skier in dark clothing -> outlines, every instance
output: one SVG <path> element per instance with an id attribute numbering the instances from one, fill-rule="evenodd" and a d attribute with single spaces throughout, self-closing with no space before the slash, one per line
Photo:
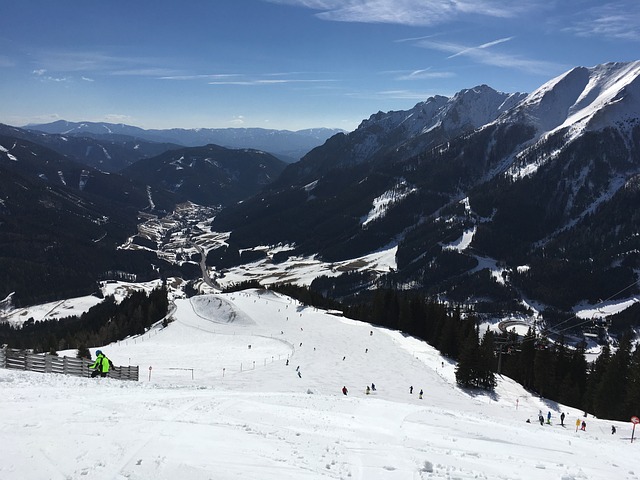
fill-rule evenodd
<path id="1" fill-rule="evenodd" d="M 561 413 L 560 417 L 561 421 L 561 426 L 564 426 L 565 413 L 563 413 L 565 412 Z"/>
<path id="2" fill-rule="evenodd" d="M 413 392 L 413 386 L 412 387 L 411 385 L 409 390 L 411 395 Z"/>
<path id="3" fill-rule="evenodd" d="M 347 386 L 343 386 L 342 391 L 343 395 L 345 395 L 346 396 L 348 392 L 348 391 L 346 387 Z"/>

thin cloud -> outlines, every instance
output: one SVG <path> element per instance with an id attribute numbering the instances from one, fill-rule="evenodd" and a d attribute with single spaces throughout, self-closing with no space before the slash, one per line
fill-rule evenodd
<path id="1" fill-rule="evenodd" d="M 571 22 L 569 26 L 562 29 L 562 31 L 574 34 L 581 37 L 596 37 L 637 41 L 640 39 L 640 11 L 636 2 L 621 1 L 607 4 L 589 9 Z"/>
<path id="2" fill-rule="evenodd" d="M 202 74 L 159 76 L 161 80 L 183 81 L 206 80 L 209 85 L 225 85 L 254 86 L 275 85 L 279 84 L 310 83 L 317 84 L 338 81 L 330 78 L 294 78 L 302 75 L 309 74 L 309 72 L 276 72 L 272 73 L 248 74 L 235 73 L 219 74 Z"/>
<path id="3" fill-rule="evenodd" d="M 353 92 L 345 94 L 347 96 L 352 98 L 382 100 L 402 100 L 423 101 L 430 97 L 434 96 L 434 93 L 423 92 L 401 89 L 396 90 L 385 90 L 374 92 Z"/>
<path id="4" fill-rule="evenodd" d="M 400 24 L 414 26 L 429 26 L 449 22 L 462 15 L 482 15 L 503 18 L 515 17 L 535 6 L 535 2 L 514 2 L 510 0 L 339 0 L 265 0 L 274 3 L 298 6 L 321 11 L 315 15 L 323 20 L 346 22 Z"/>
<path id="5" fill-rule="evenodd" d="M 137 68 L 131 69 L 116 70 L 109 72 L 110 75 L 117 76 L 133 76 L 156 77 L 164 77 L 173 75 L 177 73 L 176 70 L 169 69 L 163 68 Z"/>
<path id="6" fill-rule="evenodd" d="M 303 84 L 307 83 L 319 84 L 337 81 L 333 79 L 310 78 L 312 79 L 297 78 L 293 78 L 301 72 L 291 72 L 289 73 L 268 73 L 257 75 L 242 75 L 238 74 L 230 75 L 228 80 L 223 77 L 219 79 L 208 82 L 211 85 L 227 85 L 250 86 L 258 86 L 282 84 Z M 273 78 L 275 77 L 282 77 L 280 78 Z"/>
<path id="7" fill-rule="evenodd" d="M 59 83 L 66 82 L 70 80 L 68 77 L 56 77 L 51 75 L 47 75 L 47 69 L 37 69 L 32 71 L 32 74 L 36 76 L 40 81 L 45 82 L 55 82 Z"/>
<path id="8" fill-rule="evenodd" d="M 395 80 L 406 81 L 417 80 L 432 79 L 451 78 L 456 76 L 456 73 L 445 71 L 434 71 L 429 68 L 413 70 L 399 70 L 382 72 L 382 74 L 393 75 Z"/>
<path id="9" fill-rule="evenodd" d="M 464 56 L 478 63 L 497 67 L 514 69 L 541 75 L 547 75 L 556 73 L 565 67 L 554 63 L 529 59 L 518 56 L 495 52 L 491 51 L 486 45 L 494 45 L 504 42 L 498 41 L 490 42 L 486 43 L 484 48 L 476 47 L 471 47 L 454 43 L 438 42 L 427 40 L 421 40 L 414 45 L 424 48 L 440 51 L 452 54 L 447 58 L 452 58 L 458 56 Z"/>
<path id="10" fill-rule="evenodd" d="M 132 57 L 113 55 L 96 51 L 59 51 L 41 50 L 34 55 L 36 63 L 39 67 L 36 71 L 45 71 L 72 74 L 81 73 L 103 74 L 121 76 L 150 76 L 154 77 L 178 75 L 184 73 L 176 69 L 157 66 L 167 62 L 166 60 L 147 57 Z"/>
<path id="11" fill-rule="evenodd" d="M 461 55 L 465 55 L 475 50 L 484 49 L 489 48 L 496 45 L 507 42 L 513 39 L 515 37 L 508 37 L 500 39 L 494 41 L 485 43 L 476 47 L 470 47 L 460 51 L 446 58 L 453 58 Z"/>
<path id="12" fill-rule="evenodd" d="M 239 77 L 243 76 L 240 74 L 188 74 L 186 75 L 179 75 L 161 76 L 160 79 L 163 80 L 189 81 L 194 80 L 211 80 Z"/>

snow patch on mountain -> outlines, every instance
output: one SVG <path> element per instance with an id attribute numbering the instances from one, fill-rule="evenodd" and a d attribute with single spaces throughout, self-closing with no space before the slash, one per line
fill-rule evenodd
<path id="1" fill-rule="evenodd" d="M 17 162 L 18 160 L 15 156 L 11 154 L 7 148 L 1 145 L 0 146 L 0 151 L 6 154 L 9 159 L 13 161 Z"/>
<path id="2" fill-rule="evenodd" d="M 465 230 L 463 234 L 460 238 L 453 242 L 449 244 L 443 246 L 443 250 L 454 250 L 460 252 L 464 251 L 470 246 L 478 227 L 474 226 L 472 228 Z"/>
<path id="3" fill-rule="evenodd" d="M 395 187 L 379 196 L 374 199 L 372 208 L 368 214 L 362 217 L 360 222 L 363 227 L 365 227 L 370 223 L 384 217 L 389 208 L 400 202 L 409 195 L 417 190 L 417 189 L 408 185 L 404 179 L 401 179 Z"/>

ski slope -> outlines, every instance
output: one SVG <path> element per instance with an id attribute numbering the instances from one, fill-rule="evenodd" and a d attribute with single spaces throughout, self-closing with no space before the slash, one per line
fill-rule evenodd
<path id="1" fill-rule="evenodd" d="M 195 480 L 374 479 L 555 479 L 560 480 L 637 479 L 640 469 L 634 464 L 639 445 L 630 441 L 632 424 L 587 418 L 587 431 L 576 431 L 575 422 L 583 413 L 533 396 L 507 378 L 500 379 L 496 394 L 466 393 L 455 386 L 454 365 L 425 343 L 402 334 L 332 315 L 271 292 L 253 290 L 229 294 L 210 294 L 177 301 L 176 321 L 165 328 L 153 328 L 143 336 L 100 347 L 117 365 L 140 364 L 140 382 L 80 378 L 0 369 L 0 480 L 124 480 L 191 479 Z M 536 423 L 539 411 L 552 413 L 552 426 Z M 567 427 L 559 426 L 559 413 L 566 412 Z M 366 396 L 365 387 L 375 382 L 376 391 Z M 340 392 L 344 385 L 350 391 L 346 397 Z M 614 423 L 619 432 L 610 434 Z M 417 398 L 421 388 L 425 398 Z"/>

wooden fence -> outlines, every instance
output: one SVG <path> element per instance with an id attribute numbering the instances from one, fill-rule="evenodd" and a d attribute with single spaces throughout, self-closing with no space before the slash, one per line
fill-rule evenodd
<path id="1" fill-rule="evenodd" d="M 89 360 L 71 357 L 60 357 L 48 354 L 35 354 L 20 350 L 8 348 L 0 348 L 0 368 L 24 370 L 33 371 L 43 373 L 55 373 L 71 375 L 83 377 L 91 377 L 92 369 L 88 368 L 94 363 Z M 138 381 L 139 377 L 139 366 L 115 366 L 108 372 L 107 377 L 117 379 Z"/>

